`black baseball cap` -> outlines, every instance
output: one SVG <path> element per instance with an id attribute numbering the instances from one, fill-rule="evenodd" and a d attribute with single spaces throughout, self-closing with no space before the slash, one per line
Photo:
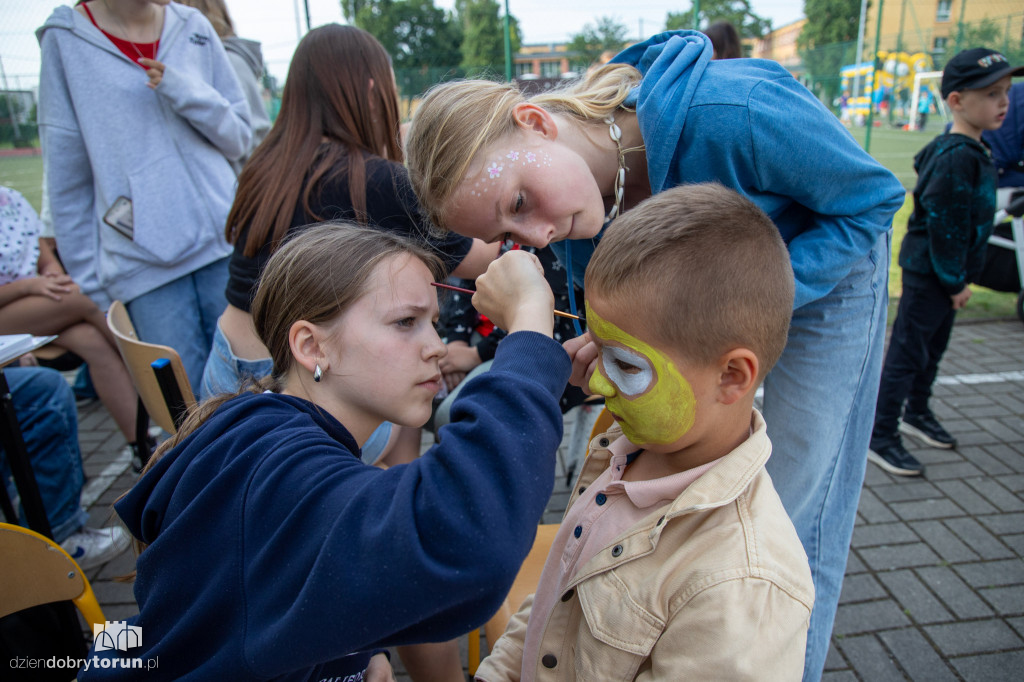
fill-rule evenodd
<path id="1" fill-rule="evenodd" d="M 951 92 L 984 88 L 1007 76 L 1024 76 L 1024 66 L 1013 68 L 1005 56 L 997 51 L 986 48 L 975 48 L 962 51 L 949 60 L 944 69 L 941 84 L 941 94 L 944 100 Z"/>

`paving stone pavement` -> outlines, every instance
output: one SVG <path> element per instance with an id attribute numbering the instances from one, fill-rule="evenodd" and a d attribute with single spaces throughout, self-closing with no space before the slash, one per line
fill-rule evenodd
<path id="1" fill-rule="evenodd" d="M 1024 326 L 1017 319 L 956 324 L 932 399 L 934 412 L 959 442 L 957 450 L 930 449 L 907 437 L 904 443 L 927 467 L 924 478 L 894 477 L 869 464 L 824 679 L 828 682 L 908 680 L 923 681 L 962 680 L 966 682 L 1022 679 L 1024 667 Z M 94 527 L 110 522 L 110 504 L 134 482 L 123 441 L 103 407 L 96 402 L 79 408 L 81 446 L 89 481 L 84 495 Z M 116 580 L 133 569 L 134 558 L 128 553 L 89 573 L 107 620 L 119 620 L 138 612 L 130 584 Z M 558 522 L 570 493 L 562 465 L 574 418 L 569 415 L 553 494 L 543 521 Z M 397 662 L 398 680 L 410 680 Z M 465 662 L 466 637 L 460 639 Z"/>

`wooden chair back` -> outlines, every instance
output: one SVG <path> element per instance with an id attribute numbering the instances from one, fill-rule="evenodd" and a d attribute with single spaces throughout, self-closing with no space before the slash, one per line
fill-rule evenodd
<path id="1" fill-rule="evenodd" d="M 107 314 L 108 326 L 114 335 L 121 355 L 125 362 L 137 391 L 150 417 L 156 424 L 169 433 L 177 432 L 177 422 L 185 411 L 196 403 L 195 396 L 179 354 L 171 347 L 143 342 L 137 336 L 124 304 L 114 300 Z M 154 368 L 154 362 L 162 367 L 166 378 L 164 386 L 161 386 L 161 377 Z"/>

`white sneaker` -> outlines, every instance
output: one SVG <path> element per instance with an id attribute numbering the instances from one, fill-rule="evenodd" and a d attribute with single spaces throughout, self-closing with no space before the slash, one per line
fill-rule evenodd
<path id="1" fill-rule="evenodd" d="M 122 526 L 113 526 L 99 529 L 84 527 L 69 537 L 61 543 L 62 548 L 74 559 L 83 570 L 87 570 L 107 562 L 124 552 L 131 545 L 129 536 Z"/>

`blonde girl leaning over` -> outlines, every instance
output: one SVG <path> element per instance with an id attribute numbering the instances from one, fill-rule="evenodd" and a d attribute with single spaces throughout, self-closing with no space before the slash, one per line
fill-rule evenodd
<path id="1" fill-rule="evenodd" d="M 509 237 L 524 244 L 553 247 L 582 287 L 583 270 L 605 223 L 651 194 L 685 183 L 715 182 L 740 192 L 768 214 L 788 246 L 796 281 L 793 320 L 787 349 L 764 383 L 764 415 L 776 453 L 767 466 L 809 556 L 817 595 L 811 621 L 805 680 L 821 675 L 842 581 L 864 470 L 884 340 L 891 217 L 903 202 L 904 191 L 895 177 L 865 153 L 825 106 L 775 62 L 747 59 L 714 60 L 711 40 L 696 31 L 664 32 L 629 48 L 573 86 L 526 99 L 512 85 L 466 80 L 438 86 L 426 96 L 410 125 L 406 160 L 417 196 L 436 225 L 491 242 Z M 585 337 L 567 344 L 581 375 L 595 356 Z"/>
<path id="2" fill-rule="evenodd" d="M 498 607 L 529 550 L 553 485 L 554 456 L 563 432 L 558 400 L 572 368 L 564 349 L 552 339 L 553 298 L 536 257 L 519 251 L 502 256 L 478 279 L 474 305 L 510 333 L 497 350 L 492 370 L 467 383 L 438 444 L 410 463 L 383 470 L 360 462 L 359 448 L 383 420 L 419 428 L 428 418 L 441 378 L 438 361 L 447 352 L 433 325 L 438 317 L 437 290 L 430 285 L 442 274 L 438 259 L 406 239 L 360 226 L 326 224 L 303 231 L 271 256 L 253 304 L 254 327 L 273 358 L 273 372 L 251 390 L 202 402 L 172 440 L 162 446 L 136 486 L 115 504 L 115 511 L 145 548 L 138 557 L 135 592 L 141 613 L 129 621 L 145 631 L 142 647 L 129 650 L 128 657 L 159 658 L 159 669 L 146 674 L 155 680 L 198 679 L 324 680 L 366 673 L 365 680 L 390 680 L 390 670 L 377 648 L 418 642 L 449 640 L 486 621 Z M 78 676 L 84 681 L 137 678 L 137 672 L 92 665 Z"/>

